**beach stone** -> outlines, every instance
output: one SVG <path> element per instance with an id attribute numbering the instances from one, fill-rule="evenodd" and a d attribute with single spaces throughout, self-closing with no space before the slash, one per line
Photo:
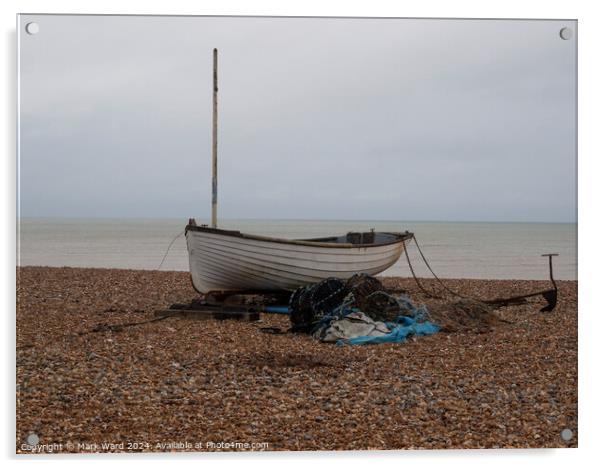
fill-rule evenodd
<path id="1" fill-rule="evenodd" d="M 458 331 L 448 331 L 405 343 L 360 347 L 342 347 L 319 343 L 305 335 L 261 335 L 253 323 L 207 320 L 202 322 L 173 318 L 122 329 L 118 334 L 110 331 L 89 332 L 103 313 L 103 323 L 118 324 L 141 321 L 173 303 L 190 304 L 197 296 L 186 272 L 115 270 L 76 268 L 20 267 L 18 272 L 17 347 L 17 451 L 30 433 L 43 434 L 43 441 L 116 440 L 148 440 L 152 446 L 144 451 L 160 451 L 153 444 L 168 440 L 182 440 L 182 434 L 192 434 L 199 440 L 267 441 L 269 450 L 327 450 L 570 447 L 578 446 L 577 419 L 577 281 L 558 281 L 560 302 L 552 314 L 540 314 L 538 301 L 494 312 L 505 320 L 482 327 L 465 322 Z M 463 280 L 445 280 L 453 290 L 486 298 L 545 289 L 547 281 Z M 388 291 L 406 290 L 414 302 L 433 308 L 446 302 L 425 297 L 410 278 L 382 278 L 383 285 Z M 288 317 L 262 314 L 266 326 L 288 329 Z M 564 428 L 574 431 L 570 440 L 564 440 L 561 434 Z M 104 311 L 110 306 L 120 311 L 109 317 Z M 74 298 L 86 306 L 74 307 Z M 424 280 L 426 288 L 436 284 Z"/>

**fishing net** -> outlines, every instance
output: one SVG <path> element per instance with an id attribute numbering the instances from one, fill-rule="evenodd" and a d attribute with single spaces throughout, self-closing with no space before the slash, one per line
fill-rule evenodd
<path id="1" fill-rule="evenodd" d="M 484 333 L 489 331 L 501 322 L 500 318 L 495 313 L 494 307 L 481 301 L 470 299 L 461 299 L 459 300 L 450 302 L 436 303 L 429 305 L 429 312 L 433 320 L 440 325 L 443 331 L 450 332 L 470 331 L 480 333 Z"/>
<path id="2" fill-rule="evenodd" d="M 434 300 L 427 306 L 415 306 L 407 294 L 389 294 L 378 279 L 365 274 L 355 274 L 345 282 L 336 278 L 329 278 L 315 284 L 301 287 L 294 291 L 289 300 L 290 319 L 293 332 L 309 333 L 328 324 L 333 320 L 341 319 L 353 312 L 361 312 L 374 321 L 389 323 L 399 323 L 400 318 L 411 318 L 418 323 L 431 322 L 440 326 L 442 331 L 451 332 L 471 332 L 482 333 L 490 331 L 502 321 L 495 312 L 495 306 L 478 300 L 464 298 L 453 301 Z"/>
<path id="3" fill-rule="evenodd" d="M 366 274 L 355 274 L 345 282 L 336 278 L 329 278 L 315 284 L 301 287 L 294 291 L 290 298 L 289 303 L 290 318 L 293 332 L 310 332 L 315 326 L 336 318 L 341 318 L 353 311 L 361 311 L 375 321 L 395 322 L 400 315 L 413 317 L 419 320 L 426 320 L 428 313 L 424 307 L 420 308 L 415 307 L 407 296 L 401 295 L 397 297 L 387 293 L 379 280 Z"/>
<path id="4" fill-rule="evenodd" d="M 396 298 L 389 294 L 383 291 L 376 291 L 366 297 L 361 302 L 360 309 L 368 316 L 374 320 L 379 321 L 387 321 L 392 322 L 401 314 L 401 308 Z"/>

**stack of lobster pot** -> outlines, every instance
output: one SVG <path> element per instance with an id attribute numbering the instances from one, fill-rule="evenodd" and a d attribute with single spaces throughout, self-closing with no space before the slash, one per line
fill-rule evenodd
<path id="1" fill-rule="evenodd" d="M 359 308 L 371 317 L 377 320 L 386 320 L 394 316 L 400 311 L 396 300 L 385 292 L 383 285 L 378 279 L 365 274 L 357 274 L 345 281 L 335 278 L 328 278 L 318 283 L 298 288 L 291 296 L 289 302 L 290 318 L 293 332 L 309 333 L 325 317 L 340 311 L 342 305 Z"/>

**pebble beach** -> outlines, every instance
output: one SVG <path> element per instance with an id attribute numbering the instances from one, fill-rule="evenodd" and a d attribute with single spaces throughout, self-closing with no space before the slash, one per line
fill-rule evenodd
<path id="1" fill-rule="evenodd" d="M 496 323 L 464 323 L 431 336 L 412 338 L 405 343 L 347 347 L 320 343 L 308 336 L 288 333 L 289 321 L 287 316 L 262 314 L 259 322 L 204 320 L 176 317 L 153 321 L 155 311 L 197 299 L 187 272 L 28 266 L 17 268 L 16 397 L 17 453 L 31 453 L 28 437 L 36 435 L 43 452 L 131 452 L 241 450 L 364 450 L 577 447 L 577 281 L 558 281 L 559 302 L 552 313 L 541 313 L 542 300 L 496 310 Z M 548 281 L 445 279 L 446 285 L 462 294 L 483 299 L 527 293 L 550 287 Z M 393 291 L 406 290 L 414 302 L 436 310 L 445 305 L 424 295 L 411 278 L 383 278 L 384 286 Z M 281 334 L 264 333 L 268 327 L 282 330 Z M 433 280 L 424 279 L 424 286 L 435 288 Z M 569 428 L 571 437 L 560 437 Z"/>

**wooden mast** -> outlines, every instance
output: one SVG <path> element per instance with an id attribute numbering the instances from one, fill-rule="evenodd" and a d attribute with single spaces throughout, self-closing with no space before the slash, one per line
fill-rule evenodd
<path id="1" fill-rule="evenodd" d="M 215 47 L 213 50 L 213 108 L 212 131 L 212 206 L 211 227 L 216 228 L 217 226 L 217 100 L 218 86 L 217 82 L 218 78 L 217 72 L 218 64 L 218 52 Z"/>

